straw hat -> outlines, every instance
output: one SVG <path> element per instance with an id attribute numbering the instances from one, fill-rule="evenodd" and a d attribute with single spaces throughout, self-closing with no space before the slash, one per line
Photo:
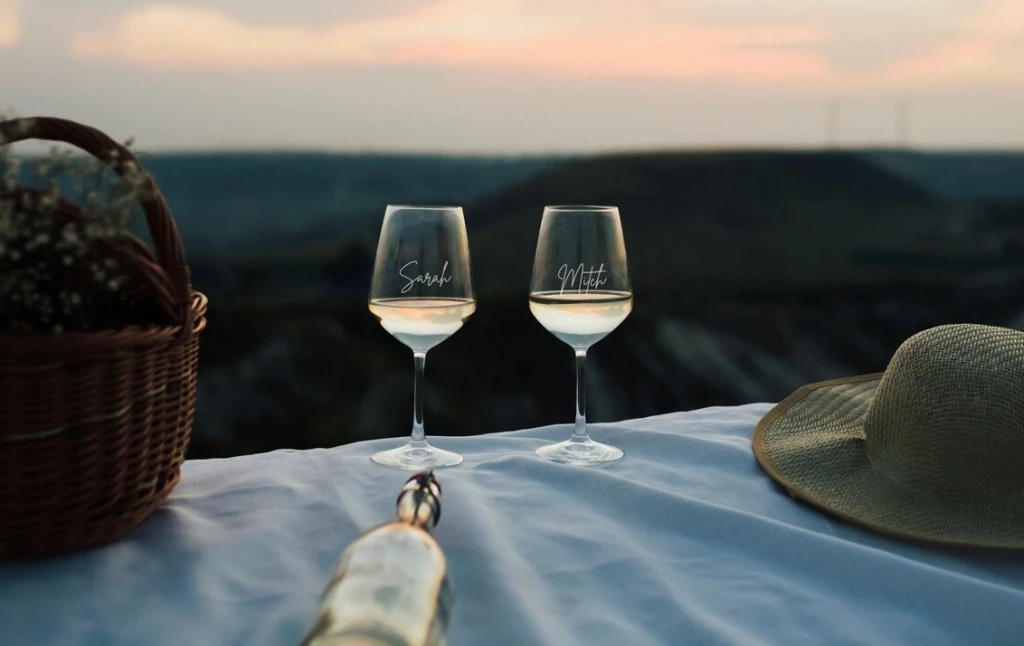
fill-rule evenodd
<path id="1" fill-rule="evenodd" d="M 757 425 L 752 445 L 759 464 L 793 496 L 851 522 L 892 536 L 949 545 L 1024 549 L 1024 331 L 970 324 L 933 327 L 911 337 L 900 346 L 883 373 L 817 383 L 802 387 L 772 409 Z"/>

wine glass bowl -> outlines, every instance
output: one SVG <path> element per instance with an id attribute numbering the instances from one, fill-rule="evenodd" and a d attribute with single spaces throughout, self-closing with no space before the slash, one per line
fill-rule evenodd
<path id="1" fill-rule="evenodd" d="M 415 352 L 425 353 L 446 339 L 460 329 L 465 321 L 474 313 L 476 305 L 474 300 L 465 298 L 384 298 L 372 300 L 369 305 L 369 309 L 377 318 L 385 330 Z"/>
<path id="2" fill-rule="evenodd" d="M 550 206 L 545 208 L 538 238 L 530 289 L 529 306 L 536 320 L 557 338 L 573 348 L 576 356 L 577 378 L 576 417 L 572 436 L 566 441 L 541 447 L 536 451 L 541 456 L 554 461 L 572 464 L 594 464 L 617 460 L 624 456 L 622 449 L 593 441 L 587 433 L 585 411 L 585 362 L 588 349 L 618 327 L 632 311 L 633 299 L 619 212 L 614 206 Z"/>
<path id="3" fill-rule="evenodd" d="M 575 349 L 585 350 L 603 338 L 622 323 L 632 310 L 632 295 L 628 292 L 609 290 L 579 293 L 535 292 L 530 295 L 530 309 L 537 321 L 557 338 Z"/>
<path id="4" fill-rule="evenodd" d="M 371 457 L 374 462 L 388 466 L 407 469 L 437 468 L 456 465 L 464 461 L 461 455 L 431 446 L 426 439 L 423 424 L 423 375 L 427 352 L 459 330 L 476 309 L 476 303 L 471 280 L 468 241 L 462 207 L 393 206 L 386 209 L 379 240 L 369 297 L 369 309 L 387 332 L 412 350 L 415 370 L 413 427 L 410 439 L 404 446 L 380 452 Z"/>

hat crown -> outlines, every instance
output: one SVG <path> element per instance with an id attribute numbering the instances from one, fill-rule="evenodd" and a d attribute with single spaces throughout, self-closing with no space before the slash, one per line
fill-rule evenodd
<path id="1" fill-rule="evenodd" d="M 869 458 L 888 476 L 911 491 L 941 499 L 945 503 L 989 507 L 995 513 L 1024 513 L 1024 333 L 1015 330 L 981 325 L 958 324 L 935 327 L 912 336 L 900 346 L 883 375 L 864 420 L 864 430 Z"/>

